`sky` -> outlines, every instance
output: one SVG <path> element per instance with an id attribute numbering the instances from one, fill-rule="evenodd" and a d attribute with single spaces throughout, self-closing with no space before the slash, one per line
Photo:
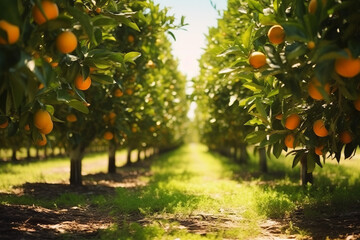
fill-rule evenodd
<path id="1" fill-rule="evenodd" d="M 173 15 L 180 21 L 181 16 L 185 16 L 185 22 L 189 24 L 189 25 L 185 27 L 186 31 L 182 30 L 173 31 L 177 40 L 172 45 L 174 56 L 179 59 L 179 70 L 186 75 L 188 79 L 190 79 L 198 75 L 199 71 L 199 67 L 198 60 L 201 56 L 203 50 L 206 46 L 205 36 L 208 32 L 208 27 L 217 25 L 217 19 L 220 18 L 217 10 L 222 10 L 226 9 L 227 5 L 227 0 L 154 0 L 155 3 L 159 3 L 162 8 L 165 6 L 171 8 L 170 14 Z M 216 6 L 216 10 L 212 6 L 211 2 Z"/>

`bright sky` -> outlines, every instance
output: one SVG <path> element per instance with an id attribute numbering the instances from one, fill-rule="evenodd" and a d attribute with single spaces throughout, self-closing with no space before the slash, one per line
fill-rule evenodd
<path id="1" fill-rule="evenodd" d="M 185 22 L 189 24 L 186 28 L 187 31 L 182 30 L 178 31 L 174 31 L 176 38 L 176 42 L 173 43 L 173 55 L 179 59 L 179 69 L 182 73 L 186 74 L 188 79 L 197 76 L 199 71 L 199 66 L 198 61 L 205 47 L 205 36 L 208 32 L 208 27 L 217 25 L 217 20 L 219 17 L 217 10 L 215 10 L 211 4 L 211 2 L 215 5 L 218 10 L 224 10 L 227 6 L 227 0 L 154 0 L 156 4 L 159 3 L 162 8 L 166 6 L 171 8 L 170 14 L 174 14 L 176 18 L 180 20 L 181 16 L 185 16 Z"/>

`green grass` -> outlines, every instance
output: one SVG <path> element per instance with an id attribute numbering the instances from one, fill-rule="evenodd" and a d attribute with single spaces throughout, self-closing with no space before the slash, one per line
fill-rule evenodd
<path id="1" fill-rule="evenodd" d="M 117 188 L 115 196 L 98 195 L 94 194 L 86 196 L 74 193 L 64 193 L 49 199 L 37 199 L 27 195 L 19 196 L 8 194 L 0 194 L 0 203 L 36 205 L 50 208 L 95 205 L 102 211 L 110 212 L 115 222 L 111 228 L 100 231 L 97 239 L 220 239 L 228 238 L 246 239 L 260 233 L 259 222 L 268 218 L 283 218 L 299 208 L 304 210 L 305 218 L 312 219 L 324 213 L 332 214 L 347 210 L 360 200 L 360 166 L 355 159 L 343 161 L 339 166 L 335 161 L 328 160 L 323 169 L 317 167 L 314 172 L 315 186 L 300 187 L 299 176 L 299 167 L 291 169 L 292 159 L 283 157 L 269 160 L 269 174 L 259 174 L 256 156 L 252 156 L 248 165 L 241 166 L 226 158 L 210 152 L 202 145 L 188 145 L 163 155 L 153 161 L 151 167 L 152 177 L 141 177 L 149 183 L 145 187 L 131 188 Z M 8 164 L 0 165 L 0 190 L 5 191 L 11 190 L 12 186 L 24 184 L 26 182 L 66 182 L 69 176 L 62 173 L 56 174 L 56 169 L 68 167 L 69 159 L 51 159 L 51 160 L 12 165 Z M 84 164 L 104 160 L 104 167 L 89 169 L 88 173 L 106 171 L 107 159 L 106 154 L 95 154 L 85 158 Z M 189 224 L 196 224 L 200 226 L 207 222 L 217 227 L 212 230 L 210 226 L 205 236 L 185 230 Z M 290 223 L 288 231 L 302 235 L 311 234 Z M 227 228 L 223 223 L 225 219 L 232 219 L 231 228 Z M 135 219 L 147 220 L 141 224 Z M 203 220 L 202 216 L 211 216 Z"/>

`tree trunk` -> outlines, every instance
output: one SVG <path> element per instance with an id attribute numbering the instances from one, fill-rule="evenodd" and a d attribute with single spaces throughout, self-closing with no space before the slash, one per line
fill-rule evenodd
<path id="1" fill-rule="evenodd" d="M 308 182 L 309 183 L 313 184 L 313 177 L 312 172 L 310 173 L 307 172 L 307 154 L 303 154 L 305 155 L 301 158 L 300 164 L 301 162 L 301 169 L 300 167 L 301 175 L 301 182 L 302 186 L 306 186 Z"/>
<path id="2" fill-rule="evenodd" d="M 132 148 L 129 147 L 127 153 L 127 160 L 125 165 L 128 166 L 130 166 L 132 164 L 131 159 Z"/>
<path id="3" fill-rule="evenodd" d="M 12 155 L 11 160 L 13 161 L 17 161 L 17 155 L 16 157 L 17 149 L 16 148 L 12 148 Z"/>
<path id="4" fill-rule="evenodd" d="M 268 172 L 267 163 L 266 152 L 265 148 L 259 148 L 259 158 L 260 170 L 262 173 L 266 173 Z"/>
<path id="5" fill-rule="evenodd" d="M 47 159 L 48 157 L 48 150 L 47 152 L 48 149 L 45 145 L 44 150 L 44 158 Z"/>
<path id="6" fill-rule="evenodd" d="M 242 164 L 247 164 L 249 156 L 248 157 L 248 153 L 246 148 L 246 144 L 240 144 L 240 153 L 239 162 Z"/>
<path id="7" fill-rule="evenodd" d="M 140 162 L 142 160 L 141 155 L 141 149 L 138 149 L 137 157 L 137 161 Z"/>
<path id="8" fill-rule="evenodd" d="M 69 154 L 71 162 L 70 171 L 70 185 L 72 185 L 81 186 L 82 184 L 82 173 L 81 175 L 82 169 L 82 160 L 84 156 L 85 151 L 85 147 L 83 147 L 80 145 L 78 145 L 78 146 L 70 148 L 70 150 Z"/>
<path id="9" fill-rule="evenodd" d="M 30 146 L 27 147 L 27 153 L 26 151 L 27 157 L 26 158 L 27 160 L 31 159 Z"/>
<path id="10" fill-rule="evenodd" d="M 36 159 L 39 160 L 39 149 L 40 148 L 36 147 Z"/>
<path id="11" fill-rule="evenodd" d="M 109 174 L 114 173 L 116 173 L 116 143 L 113 141 L 109 141 L 108 158 L 108 172 Z"/>

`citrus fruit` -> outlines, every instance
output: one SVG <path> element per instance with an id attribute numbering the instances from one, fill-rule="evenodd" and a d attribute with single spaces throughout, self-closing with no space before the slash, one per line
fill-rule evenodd
<path id="1" fill-rule="evenodd" d="M 133 43 L 135 40 L 134 36 L 132 35 L 128 35 L 127 40 L 129 43 Z"/>
<path id="2" fill-rule="evenodd" d="M 75 114 L 71 113 L 72 114 L 68 114 L 66 117 L 66 119 L 67 121 L 73 123 L 71 122 L 76 122 L 77 120 L 77 118 Z"/>
<path id="3" fill-rule="evenodd" d="M 280 25 L 273 25 L 269 30 L 267 34 L 269 41 L 274 44 L 280 44 L 284 42 L 285 38 L 285 32 L 282 26 Z"/>
<path id="4" fill-rule="evenodd" d="M 320 120 L 316 120 L 313 125 L 313 130 L 316 135 L 320 137 L 324 137 L 328 135 L 328 130 L 326 128 L 323 120 L 319 119 Z"/>
<path id="5" fill-rule="evenodd" d="M 256 69 L 261 67 L 265 65 L 266 63 L 266 56 L 262 52 L 254 51 L 256 52 L 252 52 L 249 57 L 249 62 L 252 67 L 256 68 Z"/>
<path id="6" fill-rule="evenodd" d="M 91 79 L 92 78 L 88 77 L 84 80 L 82 76 L 80 75 L 78 75 L 75 79 L 75 87 L 80 90 L 86 90 L 90 88 L 91 84 Z"/>
<path id="7" fill-rule="evenodd" d="M 360 111 L 360 95 L 353 103 L 356 110 L 359 111 Z"/>
<path id="8" fill-rule="evenodd" d="M 308 12 L 312 14 L 314 14 L 316 12 L 317 8 L 318 0 L 311 0 L 308 6 Z M 324 6 L 326 4 L 326 0 L 322 0 L 322 5 Z"/>
<path id="9" fill-rule="evenodd" d="M 53 130 L 53 123 L 51 120 L 44 128 L 40 129 L 38 129 L 40 133 L 47 135 L 48 134 Z"/>
<path id="10" fill-rule="evenodd" d="M 348 131 L 346 130 L 340 133 L 340 140 L 343 144 L 347 144 L 351 142 L 352 142 L 352 134 Z"/>
<path id="11" fill-rule="evenodd" d="M 322 84 L 317 80 L 318 79 L 314 77 L 308 85 L 308 92 L 311 98 L 312 98 L 315 100 L 323 100 L 324 98 L 320 91 L 319 92 L 319 88 L 321 88 L 328 94 L 330 94 L 330 84 L 326 83 L 323 87 Z"/>
<path id="12" fill-rule="evenodd" d="M 34 19 L 35 22 L 40 25 L 44 23 L 48 20 L 54 19 L 58 17 L 59 13 L 59 11 L 56 3 L 49 1 L 46 0 L 41 2 L 41 6 L 45 14 L 45 15 L 42 13 L 39 7 L 35 5 L 32 10 L 32 15 Z"/>
<path id="13" fill-rule="evenodd" d="M 128 95 L 132 95 L 134 91 L 133 90 L 132 88 L 127 88 L 126 91 L 127 96 Z"/>
<path id="14" fill-rule="evenodd" d="M 65 53 L 70 53 L 76 49 L 77 45 L 77 38 L 74 33 L 73 33 L 70 31 L 64 31 L 57 36 L 56 41 L 56 46 L 59 52 L 60 51 L 62 53 L 67 54 Z"/>
<path id="15" fill-rule="evenodd" d="M 40 110 L 37 111 L 34 116 L 34 124 L 36 128 L 38 128 L 41 133 L 46 134 L 50 133 L 52 131 L 53 125 L 50 114 L 45 110 L 40 109 Z"/>
<path id="16" fill-rule="evenodd" d="M 324 146 L 319 146 L 315 147 L 315 153 L 320 156 L 324 155 L 323 154 L 323 150 Z"/>
<path id="17" fill-rule="evenodd" d="M 0 124 L 0 129 L 4 129 L 8 127 L 9 123 L 8 119 L 6 119 L 6 121 Z"/>
<path id="18" fill-rule="evenodd" d="M 104 139 L 107 140 L 112 140 L 114 136 L 112 132 L 108 131 L 106 131 L 103 136 Z"/>
<path id="19" fill-rule="evenodd" d="M 114 96 L 118 98 L 119 97 L 123 96 L 123 91 L 122 93 L 121 89 L 117 88 L 114 90 Z"/>
<path id="20" fill-rule="evenodd" d="M 299 115 L 295 114 L 292 114 L 288 116 L 285 121 L 285 126 L 287 129 L 292 130 L 296 129 L 300 124 L 301 119 L 300 119 Z"/>
<path id="21" fill-rule="evenodd" d="M 47 139 L 45 135 L 46 134 L 41 134 L 41 139 L 39 139 L 36 141 L 36 145 L 41 146 L 45 146 L 47 143 Z"/>
<path id="22" fill-rule="evenodd" d="M 355 76 L 360 73 L 360 59 L 358 58 L 353 58 L 349 49 L 345 49 L 345 50 L 347 53 L 348 57 L 340 57 L 335 60 L 335 72 L 341 76 L 344 77 L 350 78 Z"/>
<path id="23" fill-rule="evenodd" d="M 275 116 L 275 119 L 280 120 L 282 120 L 283 116 L 283 114 L 279 114 Z"/>
<path id="24" fill-rule="evenodd" d="M 26 131 L 30 131 L 30 126 L 31 125 L 27 124 L 24 126 L 24 130 Z"/>
<path id="25" fill-rule="evenodd" d="M 7 34 L 7 40 L 1 37 L 0 38 L 0 44 L 13 44 L 17 42 L 19 38 L 20 34 L 20 32 L 19 27 L 8 22 L 4 20 L 0 20 L 0 29 L 4 30 Z"/>
<path id="26" fill-rule="evenodd" d="M 312 50 L 312 49 L 316 48 L 314 47 L 316 46 L 314 41 L 309 41 L 307 44 L 308 49 Z"/>
<path id="27" fill-rule="evenodd" d="M 294 144 L 295 138 L 293 134 L 290 134 L 286 136 L 284 140 L 284 142 L 286 146 L 286 147 L 290 148 L 294 148 L 295 146 Z"/>

